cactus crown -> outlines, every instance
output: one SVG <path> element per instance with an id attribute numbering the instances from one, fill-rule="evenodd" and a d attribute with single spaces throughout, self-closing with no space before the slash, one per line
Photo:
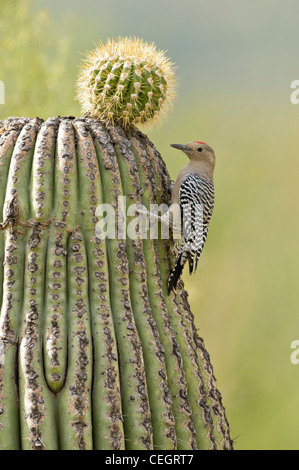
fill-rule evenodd
<path id="1" fill-rule="evenodd" d="M 119 38 L 118 41 L 110 40 L 105 44 L 100 44 L 97 49 L 90 53 L 83 65 L 77 84 L 77 97 L 82 106 L 83 112 L 93 117 L 109 123 L 117 123 L 126 128 L 131 124 L 148 125 L 158 123 L 172 105 L 176 86 L 173 69 L 173 64 L 167 59 L 162 51 L 158 51 L 153 43 L 149 43 L 137 38 Z"/>

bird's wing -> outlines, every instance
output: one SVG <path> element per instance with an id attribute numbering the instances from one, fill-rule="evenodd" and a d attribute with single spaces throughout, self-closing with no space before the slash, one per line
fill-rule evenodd
<path id="1" fill-rule="evenodd" d="M 199 239 L 201 235 L 202 238 L 203 230 L 203 216 L 204 212 L 203 201 L 199 190 L 198 190 L 200 182 L 198 177 L 190 173 L 181 183 L 179 196 L 180 198 L 181 215 L 183 234 L 184 242 L 187 249 L 196 251 L 200 242 Z"/>
<path id="2" fill-rule="evenodd" d="M 188 174 L 181 183 L 179 193 L 179 198 L 181 213 L 183 239 L 178 250 L 178 254 L 174 268 L 170 274 L 168 286 L 168 294 L 175 288 L 187 259 L 189 263 L 189 270 L 190 274 L 196 271 L 198 260 L 203 250 L 208 232 L 209 224 L 212 214 L 214 206 L 214 191 L 213 182 L 194 174 Z"/>
<path id="3" fill-rule="evenodd" d="M 180 188 L 180 204 L 182 213 L 183 229 L 183 240 L 178 253 L 182 255 L 182 262 L 187 257 L 189 261 L 189 269 L 190 273 L 195 272 L 196 270 L 199 257 L 203 249 L 207 236 L 209 224 L 213 209 L 213 189 L 205 179 L 193 174 L 189 174 L 183 181 Z M 194 260 L 196 261 L 194 267 Z"/>

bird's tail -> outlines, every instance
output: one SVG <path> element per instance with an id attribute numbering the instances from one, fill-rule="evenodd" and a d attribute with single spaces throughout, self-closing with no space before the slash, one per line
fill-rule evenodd
<path id="1" fill-rule="evenodd" d="M 197 268 L 198 262 L 201 252 L 194 252 L 184 251 L 178 255 L 178 257 L 175 266 L 170 275 L 168 283 L 168 296 L 172 290 L 175 290 L 178 281 L 184 268 L 185 264 L 188 259 L 189 269 L 189 273 L 190 275 L 195 273 Z"/>
<path id="2" fill-rule="evenodd" d="M 183 270 L 185 264 L 188 258 L 189 257 L 185 255 L 187 254 L 183 252 L 183 253 L 179 254 L 177 259 L 176 262 L 175 266 L 170 275 L 168 283 L 168 295 L 170 294 L 172 290 L 175 290 L 178 281 L 180 277 Z"/>
<path id="3" fill-rule="evenodd" d="M 174 268 L 171 273 L 169 278 L 168 285 L 168 295 L 170 295 L 171 291 L 174 290 L 175 290 L 177 283 L 183 270 L 184 265 L 182 264 L 181 263 L 181 256 L 183 255 L 179 255 Z"/>

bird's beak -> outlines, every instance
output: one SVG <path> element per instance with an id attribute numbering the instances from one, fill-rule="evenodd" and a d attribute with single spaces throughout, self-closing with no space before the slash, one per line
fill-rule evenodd
<path id="1" fill-rule="evenodd" d="M 187 150 L 187 152 L 191 150 L 185 145 L 179 144 L 171 144 L 172 147 L 183 151 L 186 152 Z"/>

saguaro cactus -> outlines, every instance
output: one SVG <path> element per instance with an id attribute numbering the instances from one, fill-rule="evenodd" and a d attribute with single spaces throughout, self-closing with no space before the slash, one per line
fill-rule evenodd
<path id="1" fill-rule="evenodd" d="M 105 121 L 90 117 L 78 119 L 72 117 L 47 119 L 10 118 L 0 123 L 0 449 L 90 449 L 115 450 L 232 449 L 228 424 L 207 351 L 197 332 L 182 280 L 178 285 L 177 294 L 167 295 L 167 278 L 172 262 L 173 245 L 170 240 L 146 237 L 102 237 L 98 229 L 100 216 L 98 208 L 105 204 L 114 209 L 115 223 L 125 234 L 136 214 L 125 216 L 125 211 L 119 209 L 119 201 L 144 205 L 170 203 L 171 183 L 164 161 L 151 142 L 131 123 L 116 116 L 111 125 L 110 115 Z"/>
<path id="2" fill-rule="evenodd" d="M 144 204 L 170 202 L 170 180 L 163 160 L 146 136 L 132 126 L 126 133 L 121 127 L 107 127 L 98 121 L 90 119 L 58 118 L 46 120 L 12 118 L 0 123 L 0 212 L 3 216 L 0 234 L 0 298 L 2 302 L 0 328 L 0 449 L 202 449 L 231 448 L 229 429 L 209 358 L 202 340 L 198 337 L 182 281 L 176 295 L 168 296 L 166 280 L 171 261 L 171 246 L 168 240 L 144 239 L 98 239 L 95 230 L 98 220 L 96 209 L 101 202 L 112 204 L 116 209 L 119 196 L 124 195 L 132 202 Z"/>

